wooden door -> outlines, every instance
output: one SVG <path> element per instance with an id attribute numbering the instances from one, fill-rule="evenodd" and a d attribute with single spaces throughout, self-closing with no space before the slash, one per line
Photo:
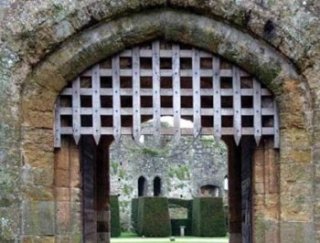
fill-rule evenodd
<path id="1" fill-rule="evenodd" d="M 253 139 L 249 137 L 244 137 L 241 146 L 241 179 L 242 209 L 241 208 L 242 214 L 242 243 L 252 243 L 252 156 L 255 145 Z"/>
<path id="2" fill-rule="evenodd" d="M 95 185 L 96 177 L 95 173 L 96 161 L 96 145 L 91 137 L 84 137 L 81 141 L 81 147 L 80 151 L 81 155 L 82 181 L 83 199 L 82 204 L 83 202 L 82 210 L 83 208 L 83 236 L 84 242 L 89 243 L 97 243 L 97 224 L 96 201 L 96 192 Z"/>

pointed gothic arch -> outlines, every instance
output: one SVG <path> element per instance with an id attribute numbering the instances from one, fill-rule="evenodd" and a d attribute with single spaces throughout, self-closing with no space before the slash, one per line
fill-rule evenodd
<path id="1" fill-rule="evenodd" d="M 206 17 L 188 13 L 164 9 L 130 16 L 124 18 L 112 19 L 100 25 L 85 30 L 61 44 L 59 48 L 45 58 L 41 58 L 42 62 L 32 70 L 32 74 L 25 79 L 22 97 L 23 117 L 22 134 L 23 140 L 29 143 L 22 143 L 22 149 L 25 153 L 25 161 L 33 160 L 27 152 L 30 147 L 29 138 L 34 136 L 34 146 L 31 146 L 33 152 L 39 156 L 45 154 L 46 161 L 51 167 L 45 169 L 53 173 L 53 152 L 47 148 L 52 146 L 47 127 L 52 128 L 50 122 L 43 127 L 43 123 L 34 123 L 28 111 L 34 112 L 34 104 L 39 104 L 41 115 L 46 117 L 46 121 L 51 121 L 54 102 L 59 92 L 72 80 L 90 66 L 99 62 L 104 58 L 124 49 L 146 41 L 163 36 L 166 40 L 181 41 L 217 54 L 238 65 L 256 77 L 271 90 L 276 94 L 280 107 L 282 123 L 287 125 L 281 127 L 281 136 L 286 135 L 286 140 L 280 144 L 282 151 L 281 156 L 275 158 L 278 169 L 269 173 L 266 167 L 262 170 L 267 180 L 276 182 L 270 185 L 255 199 L 261 203 L 270 194 L 274 193 L 276 200 L 268 203 L 267 207 L 273 207 L 277 213 L 273 215 L 267 215 L 266 209 L 257 207 L 259 218 L 253 218 L 254 222 L 264 225 L 272 226 L 263 229 L 263 237 L 255 231 L 254 236 L 258 239 L 273 235 L 282 242 L 280 234 L 286 235 L 286 225 L 291 224 L 291 220 L 282 215 L 291 215 L 293 220 L 300 219 L 301 215 L 292 216 L 289 205 L 292 200 L 290 195 L 294 194 L 295 188 L 287 188 L 284 180 L 278 181 L 277 176 L 280 170 L 282 174 L 292 172 L 294 166 L 298 164 L 302 154 L 306 154 L 310 152 L 307 147 L 309 134 L 301 116 L 304 105 L 308 103 L 309 92 L 304 82 L 300 80 L 294 68 L 288 59 L 269 46 L 246 33 L 240 31 L 227 24 Z M 259 151 L 254 155 L 258 159 L 269 163 L 268 159 L 276 157 L 272 153 L 273 143 L 268 141 L 262 143 Z M 297 227 L 305 227 L 303 231 L 308 239 L 312 232 L 308 230 L 309 220 L 305 222 L 297 223 Z M 298 131 L 290 132 L 290 126 L 286 124 L 299 124 Z M 57 214 L 53 220 L 58 223 L 64 218 Z M 285 111 L 300 118 L 291 120 Z M 54 200 L 59 205 L 61 198 L 57 195 Z M 257 164 L 257 173 L 261 172 L 261 164 Z M 281 196 L 282 205 L 276 204 Z M 307 142 L 301 148 L 301 140 Z M 294 158 L 289 155 L 294 154 L 300 154 Z M 296 99 L 298 91 L 301 99 Z M 54 189 L 60 190 L 58 183 Z M 43 139 L 47 142 L 38 144 Z M 257 190 L 262 188 L 257 184 Z M 35 236 L 39 234 L 30 232 Z M 249 44 L 243 45 L 244 41 Z M 309 204 L 305 202 L 304 207 Z M 311 191 L 307 190 L 306 195 Z M 293 87 L 294 93 L 291 93 Z M 76 146 L 73 152 L 77 150 Z"/>
<path id="2" fill-rule="evenodd" d="M 105 136 L 112 137 L 118 143 L 122 135 L 130 135 L 138 141 L 141 135 L 153 134 L 157 140 L 162 135 L 173 135 L 177 141 L 183 136 L 213 135 L 219 139 L 228 139 L 227 143 L 235 154 L 247 154 L 256 146 L 248 145 L 248 139 L 255 140 L 258 147 L 262 138 L 272 139 L 274 148 L 279 148 L 279 122 L 277 106 L 272 93 L 256 79 L 235 65 L 215 55 L 188 45 L 156 40 L 155 41 L 127 49 L 94 65 L 80 75 L 62 91 L 56 102 L 55 111 L 55 147 L 59 148 L 63 136 L 72 136 L 77 144 L 82 137 L 92 136 L 96 144 Z M 242 237 L 245 242 L 252 236 L 251 195 L 251 184 L 250 159 L 241 158 L 237 166 L 233 155 L 229 163 L 234 163 L 235 167 L 241 166 L 238 171 L 229 172 L 237 185 L 229 195 L 233 194 L 232 209 L 242 213 L 233 215 L 231 227 L 231 243 Z M 172 116 L 174 120 L 174 128 L 164 128 L 160 126 L 161 116 Z M 156 177 L 153 182 L 154 196 L 159 196 L 161 192 L 161 179 Z M 187 119 L 193 121 L 193 129 L 180 128 L 180 118 Z M 152 118 L 153 122 L 152 128 L 142 129 L 141 123 Z M 240 175 L 245 170 L 248 187 L 244 189 L 240 185 L 243 179 Z M 84 227 L 91 228 L 91 223 L 84 219 Z M 245 215 L 246 222 L 241 222 L 241 214 Z M 249 202 L 243 202 L 242 194 L 249 195 L 244 199 Z M 93 231 L 88 237 L 84 239 L 95 237 Z M 239 200 L 246 205 L 242 209 Z M 239 147 L 241 139 L 245 145 Z M 85 202 L 92 199 L 83 198 Z M 238 190 L 244 190 L 239 195 Z"/>

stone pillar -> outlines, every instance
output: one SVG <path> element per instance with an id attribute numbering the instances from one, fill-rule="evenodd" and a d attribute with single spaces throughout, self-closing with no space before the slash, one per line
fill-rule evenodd
<path id="1" fill-rule="evenodd" d="M 79 151 L 72 138 L 63 138 L 61 148 L 56 150 L 55 157 L 55 193 L 56 207 L 55 211 L 56 219 L 56 242 L 82 242 L 82 227 L 81 188 L 82 182 L 81 184 L 80 164 Z"/>
<path id="2" fill-rule="evenodd" d="M 281 207 L 280 224 L 280 231 L 281 243 L 302 242 L 315 242 L 314 223 L 314 210 L 313 205 L 314 190 L 313 186 L 314 172 L 311 156 L 311 149 L 309 137 L 305 133 L 304 129 L 290 128 L 283 130 L 281 140 L 283 144 L 280 156 L 280 203 Z"/>
<path id="3" fill-rule="evenodd" d="M 25 127 L 23 130 L 24 144 L 22 152 L 23 153 L 22 164 L 22 171 L 21 176 L 22 180 L 21 191 L 21 215 L 22 225 L 21 236 L 20 238 L 22 242 L 31 242 L 36 239 L 42 242 L 54 242 L 56 229 L 55 220 L 54 180 L 54 162 L 53 149 L 50 145 L 52 140 L 52 134 L 51 130 L 45 129 L 30 129 Z M 42 119 L 47 119 L 46 113 L 44 114 Z"/>
<path id="4" fill-rule="evenodd" d="M 259 146 L 255 150 L 253 158 L 253 223 L 253 242 L 258 243 L 265 243 L 272 242 L 276 243 L 280 242 L 279 219 L 280 215 L 279 192 L 279 160 L 278 151 L 273 148 L 273 143 L 272 138 L 267 138 L 262 140 Z"/>
<path id="5" fill-rule="evenodd" d="M 311 123 L 310 108 L 311 103 L 317 100 L 318 95 L 314 96 L 314 101 L 309 95 L 309 87 L 301 79 L 297 80 L 287 77 L 282 81 L 283 93 L 278 99 L 280 115 L 280 128 L 281 140 L 279 165 L 280 175 L 279 179 L 280 209 L 280 243 L 305 242 L 316 242 L 315 235 L 314 221 L 315 217 L 314 206 L 314 194 L 315 196 L 314 186 L 315 170 L 312 157 L 312 150 L 318 146 L 314 143 L 319 137 L 317 130 L 313 130 L 311 126 L 319 123 L 318 117 L 313 117 L 314 124 Z M 319 86 L 319 79 L 317 76 L 316 83 L 317 90 Z M 315 76 L 309 73 L 308 77 Z M 311 140 L 314 135 L 315 140 Z"/>

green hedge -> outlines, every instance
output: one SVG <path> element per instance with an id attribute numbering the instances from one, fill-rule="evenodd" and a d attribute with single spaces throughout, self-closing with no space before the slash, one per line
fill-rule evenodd
<path id="1" fill-rule="evenodd" d="M 169 198 L 168 200 L 169 204 L 169 208 L 179 207 L 186 208 L 187 208 L 188 212 L 188 214 L 187 219 L 171 219 L 172 235 L 176 236 L 180 236 L 180 226 L 186 226 L 185 231 L 185 235 L 187 236 L 191 236 L 192 234 L 192 200 L 188 200 L 175 198 Z"/>
<path id="2" fill-rule="evenodd" d="M 223 204 L 222 198 L 195 198 L 193 201 L 193 211 L 192 230 L 194 236 L 213 237 L 224 237 L 226 234 L 226 228 Z"/>
<path id="3" fill-rule="evenodd" d="M 133 229 L 133 231 L 137 233 L 138 231 L 137 227 L 138 223 L 138 204 L 139 200 L 138 198 L 134 198 L 133 200 L 132 198 L 131 205 L 131 225 Z"/>
<path id="4" fill-rule="evenodd" d="M 140 197 L 138 205 L 138 234 L 142 236 L 151 237 L 166 237 L 171 235 L 171 225 L 170 221 L 168 203 L 168 199 L 163 197 Z"/>
<path id="5" fill-rule="evenodd" d="M 121 233 L 120 222 L 119 207 L 119 203 L 118 196 L 111 195 L 110 197 L 110 201 L 111 219 L 111 237 L 119 237 Z"/>

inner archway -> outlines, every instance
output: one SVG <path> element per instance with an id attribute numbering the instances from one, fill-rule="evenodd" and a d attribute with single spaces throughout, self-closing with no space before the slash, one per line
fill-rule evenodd
<path id="1" fill-rule="evenodd" d="M 156 176 L 153 181 L 153 195 L 156 196 L 160 196 L 161 194 L 161 187 L 162 183 L 161 182 L 161 178 L 158 176 Z"/>
<path id="2" fill-rule="evenodd" d="M 138 197 L 145 196 L 147 195 L 147 182 L 145 177 L 141 176 L 140 176 L 138 180 Z"/>
<path id="3" fill-rule="evenodd" d="M 219 197 L 220 195 L 220 188 L 217 186 L 208 184 L 208 185 L 201 186 L 201 188 L 200 188 L 202 196 Z"/>
<path id="4" fill-rule="evenodd" d="M 277 107 L 272 94 L 254 78 L 237 67 L 214 55 L 192 47 L 173 43 L 156 41 L 127 50 L 106 60 L 83 73 L 67 87 L 63 91 L 57 101 L 55 123 L 55 146 L 60 148 L 63 137 L 73 135 L 77 144 L 83 136 L 92 135 L 96 144 L 100 144 L 102 138 L 112 136 L 117 143 L 123 135 L 131 135 L 136 139 L 140 139 L 141 135 L 154 134 L 157 140 L 162 135 L 173 135 L 177 141 L 183 136 L 213 135 L 218 139 L 224 139 L 228 145 L 230 154 L 229 159 L 229 199 L 238 204 L 233 203 L 230 209 L 230 228 L 231 242 L 243 241 L 250 242 L 253 227 L 251 214 L 252 208 L 252 159 L 255 147 L 253 140 L 259 145 L 262 137 L 271 142 L 273 147 L 279 147 L 279 129 Z M 160 123 L 161 115 L 171 115 L 174 119 L 174 128 L 161 128 Z M 193 122 L 193 128 L 184 130 L 180 125 L 180 118 L 185 118 Z M 152 128 L 141 129 L 141 122 L 153 118 Z M 98 179 L 93 181 L 92 190 L 98 191 Z M 82 178 L 90 178 L 94 175 L 84 174 Z M 99 193 L 97 197 L 105 201 Z M 83 220 L 87 223 L 86 214 Z M 236 159 L 242 161 L 237 163 Z"/>

